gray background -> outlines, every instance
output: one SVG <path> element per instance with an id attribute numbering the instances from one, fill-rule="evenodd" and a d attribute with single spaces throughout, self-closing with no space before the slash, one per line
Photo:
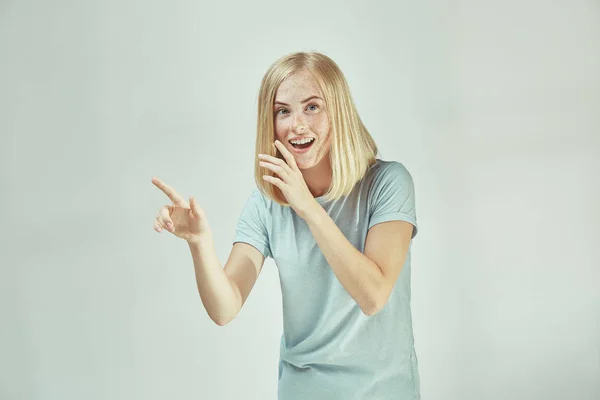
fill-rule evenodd
<path id="1" fill-rule="evenodd" d="M 241 314 L 229 325 L 220 328 L 208 318 L 197 293 L 191 257 L 185 242 L 168 233 L 159 234 L 151 228 L 158 209 L 169 201 L 150 181 L 156 175 L 187 197 L 194 194 L 208 215 L 222 264 L 228 257 L 238 215 L 252 187 L 257 93 L 263 73 L 276 58 L 297 50 L 318 50 L 337 61 L 348 79 L 359 113 L 380 147 L 384 159 L 402 161 L 415 179 L 420 234 L 413 245 L 413 314 L 424 399 L 448 400 L 565 399 L 600 399 L 599 335 L 600 197 L 600 4 L 596 1 L 432 1 L 219 2 L 114 0 L 110 1 L 0 1 L 0 145 L 2 223 L 0 261 L 0 399 L 275 399 L 279 342 L 282 330 L 281 297 L 275 263 L 269 259 Z"/>

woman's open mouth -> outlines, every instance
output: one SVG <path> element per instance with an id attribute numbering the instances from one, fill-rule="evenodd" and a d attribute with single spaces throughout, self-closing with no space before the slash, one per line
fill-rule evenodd
<path id="1" fill-rule="evenodd" d="M 293 149 L 292 149 L 294 153 L 304 153 L 308 151 L 312 146 L 315 141 L 314 137 L 309 139 L 300 141 L 300 143 L 294 143 L 290 142 L 290 145 L 291 143 Z"/>

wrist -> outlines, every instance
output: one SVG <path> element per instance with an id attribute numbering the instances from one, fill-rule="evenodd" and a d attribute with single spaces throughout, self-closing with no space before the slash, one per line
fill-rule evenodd
<path id="1" fill-rule="evenodd" d="M 189 246 L 202 246 L 211 243 L 212 239 L 212 235 L 208 233 L 192 237 L 186 240 Z"/>
<path id="2" fill-rule="evenodd" d="M 326 213 L 319 203 L 315 200 L 311 207 L 304 213 L 303 213 L 302 217 L 309 225 L 312 224 L 318 223 L 322 218 L 324 213 Z"/>

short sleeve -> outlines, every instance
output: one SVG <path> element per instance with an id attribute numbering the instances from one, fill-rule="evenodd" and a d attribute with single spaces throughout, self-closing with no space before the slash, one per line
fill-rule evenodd
<path id="1" fill-rule="evenodd" d="M 416 235 L 418 229 L 416 216 L 414 184 L 411 175 L 404 165 L 398 162 L 392 162 L 383 166 L 373 181 L 373 186 L 370 193 L 370 216 L 368 229 L 377 224 L 384 222 L 396 220 L 402 220 L 410 223 L 414 226 L 412 236 L 413 239 Z"/>
<path id="2" fill-rule="evenodd" d="M 258 189 L 253 189 L 243 208 L 237 223 L 236 232 L 234 237 L 233 244 L 239 242 L 243 242 L 253 246 L 262 253 L 265 258 L 272 257 L 269 244 L 268 233 L 266 227 L 266 215 L 267 211 L 265 201 Z"/>

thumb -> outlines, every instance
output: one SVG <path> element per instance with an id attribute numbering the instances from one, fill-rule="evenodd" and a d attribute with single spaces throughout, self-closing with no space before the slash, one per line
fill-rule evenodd
<path id="1" fill-rule="evenodd" d="M 199 208 L 198 204 L 196 202 L 195 198 L 192 196 L 190 196 L 190 208 L 192 215 L 192 216 L 196 217 L 198 216 L 200 211 Z"/>

